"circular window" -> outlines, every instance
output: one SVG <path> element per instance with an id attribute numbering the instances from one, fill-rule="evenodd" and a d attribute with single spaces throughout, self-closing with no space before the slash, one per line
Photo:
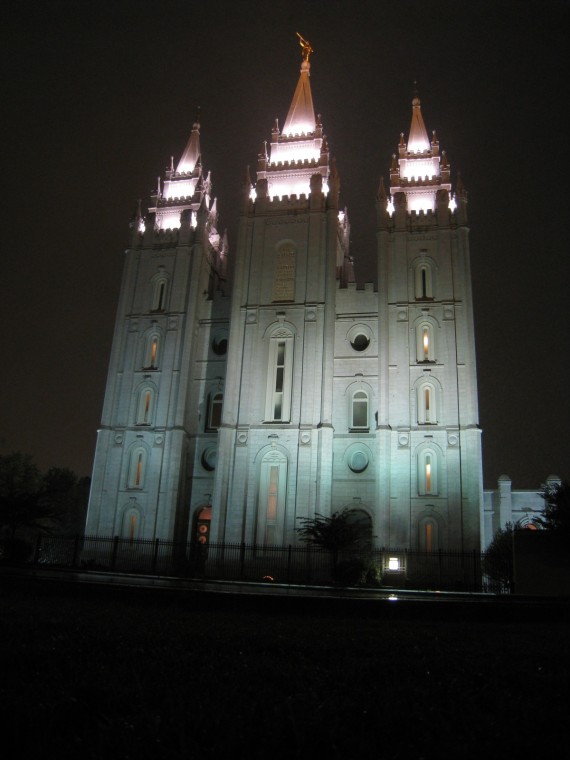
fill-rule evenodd
<path id="1" fill-rule="evenodd" d="M 202 455 L 201 459 L 201 463 L 204 468 L 208 471 L 213 471 L 216 466 L 217 455 L 217 451 L 215 447 L 210 447 L 205 449 Z"/>
<path id="2" fill-rule="evenodd" d="M 213 338 L 212 344 L 212 348 L 213 352 L 217 355 L 226 355 L 228 342 L 226 335 L 218 335 Z"/>
<path id="3" fill-rule="evenodd" d="M 348 458 L 348 465 L 351 470 L 356 473 L 360 473 L 364 471 L 368 466 L 369 462 L 368 456 L 364 450 L 356 449 L 351 452 Z"/>
<path id="4" fill-rule="evenodd" d="M 361 352 L 367 349 L 370 343 L 370 339 L 365 334 L 361 333 L 357 333 L 351 340 L 351 345 L 354 350 Z"/>

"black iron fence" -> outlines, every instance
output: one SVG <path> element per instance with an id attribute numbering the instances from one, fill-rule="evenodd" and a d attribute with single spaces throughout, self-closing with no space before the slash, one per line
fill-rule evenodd
<path id="1" fill-rule="evenodd" d="M 274 582 L 287 584 L 361 586 L 426 590 L 477 591 L 496 593 L 510 593 L 510 580 L 495 572 L 486 555 L 479 552 L 425 552 L 387 548 L 352 551 L 330 552 L 308 545 L 273 546 L 211 542 L 207 545 L 160 540 L 128 539 L 118 537 L 38 535 L 33 551 L 19 561 L 37 566 L 205 579 L 256 582 Z"/>

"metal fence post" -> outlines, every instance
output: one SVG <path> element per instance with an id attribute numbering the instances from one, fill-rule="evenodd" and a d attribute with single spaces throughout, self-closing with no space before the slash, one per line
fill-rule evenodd
<path id="1" fill-rule="evenodd" d="M 240 580 L 243 580 L 244 575 L 245 557 L 245 543 L 241 541 L 240 548 L 239 562 L 240 564 Z"/>
<path id="2" fill-rule="evenodd" d="M 78 567 L 79 547 L 80 536 L 77 532 L 74 537 L 74 548 L 72 562 L 72 567 Z"/>
<path id="3" fill-rule="evenodd" d="M 33 563 L 35 565 L 37 565 L 39 561 L 40 551 L 42 539 L 42 535 L 41 532 L 38 532 L 36 540 L 36 544 L 34 552 Z"/>
<path id="4" fill-rule="evenodd" d="M 158 560 L 159 546 L 159 539 L 157 538 L 156 537 L 155 542 L 152 565 L 152 575 L 156 575 L 157 564 Z"/>
<path id="5" fill-rule="evenodd" d="M 119 536 L 115 536 L 113 540 L 113 546 L 111 564 L 111 569 L 115 570 L 116 566 L 117 556 L 118 554 Z"/>

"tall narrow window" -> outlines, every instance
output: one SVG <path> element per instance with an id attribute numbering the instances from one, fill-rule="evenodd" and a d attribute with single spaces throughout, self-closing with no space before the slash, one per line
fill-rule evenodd
<path id="1" fill-rule="evenodd" d="M 364 391 L 360 390 L 353 393 L 352 400 L 351 429 L 356 430 L 364 430 L 369 428 L 368 411 L 368 394 Z"/>
<path id="2" fill-rule="evenodd" d="M 436 395 L 436 388 L 430 383 L 425 383 L 420 385 L 417 392 L 418 412 L 417 416 L 418 420 L 418 424 L 437 424 Z"/>
<path id="3" fill-rule="evenodd" d="M 278 499 L 279 469 L 279 465 L 271 465 L 269 472 L 269 479 L 267 499 L 266 530 L 266 543 L 272 544 L 275 543 Z"/>
<path id="4" fill-rule="evenodd" d="M 433 294 L 432 269 L 428 263 L 422 263 L 416 267 L 415 274 L 415 296 L 417 300 L 433 300 Z"/>
<path id="5" fill-rule="evenodd" d="M 207 428 L 209 430 L 216 430 L 221 426 L 221 422 L 223 402 L 223 393 L 219 392 L 210 395 L 209 402 Z"/>
<path id="6" fill-rule="evenodd" d="M 425 462 L 425 490 L 427 494 L 432 494 L 432 466 L 431 455 L 427 455 Z"/>
<path id="7" fill-rule="evenodd" d="M 416 327 L 417 341 L 417 362 L 430 362 L 435 361 L 435 357 L 433 335 L 433 328 L 431 324 L 427 322 L 423 322 Z"/>
<path id="8" fill-rule="evenodd" d="M 293 336 L 285 333 L 282 337 L 274 337 L 270 341 L 265 417 L 266 421 L 281 422 L 289 422 L 291 413 L 292 368 L 293 348 Z"/>
<path id="9" fill-rule="evenodd" d="M 152 335 L 147 335 L 144 348 L 143 367 L 146 369 L 157 369 L 159 360 L 160 338 L 159 334 L 153 333 Z"/>
<path id="10" fill-rule="evenodd" d="M 429 331 L 429 327 L 423 327 L 422 332 L 422 344 L 423 360 L 429 360 L 430 338 Z"/>
<path id="11" fill-rule="evenodd" d="M 433 517 L 425 517 L 420 520 L 418 527 L 419 529 L 419 547 L 421 551 L 430 552 L 436 552 L 439 548 L 439 539 L 438 524 Z"/>
<path id="12" fill-rule="evenodd" d="M 256 539 L 257 543 L 269 545 L 281 543 L 283 539 L 283 528 L 285 509 L 287 477 L 287 458 L 283 453 L 277 450 L 272 450 L 263 457 L 260 466 L 260 473 L 258 503 L 258 513 Z"/>
<path id="13" fill-rule="evenodd" d="M 146 456 L 146 450 L 140 446 L 132 450 L 130 458 L 128 478 L 128 488 L 143 488 L 145 476 Z"/>
<path id="14" fill-rule="evenodd" d="M 158 275 L 154 281 L 152 302 L 151 307 L 151 311 L 164 311 L 166 307 L 167 285 L 168 283 L 166 275 Z"/>
<path id="15" fill-rule="evenodd" d="M 438 491 L 438 463 L 437 456 L 434 451 L 428 450 L 424 450 L 419 454 L 418 461 L 418 491 L 420 495 L 437 495 Z"/>
<path id="16" fill-rule="evenodd" d="M 146 387 L 140 391 L 139 399 L 137 408 L 136 425 L 151 425 L 154 411 L 154 389 Z"/>
<path id="17" fill-rule="evenodd" d="M 275 376 L 274 399 L 274 404 L 273 419 L 278 420 L 283 420 L 283 399 L 284 383 L 285 361 L 285 349 L 286 345 L 284 341 L 279 341 L 277 344 Z"/>
<path id="18" fill-rule="evenodd" d="M 121 535 L 122 537 L 132 541 L 140 538 L 142 518 L 141 520 L 141 514 L 138 508 L 133 507 L 126 510 L 123 515 Z"/>

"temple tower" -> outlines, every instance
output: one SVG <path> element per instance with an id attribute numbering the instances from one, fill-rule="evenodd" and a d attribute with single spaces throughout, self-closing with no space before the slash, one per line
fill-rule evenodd
<path id="1" fill-rule="evenodd" d="M 130 246 L 125 253 L 125 262 L 100 429 L 98 435 L 86 529 L 87 534 L 116 535 L 132 538 L 187 539 L 190 506 L 193 502 L 208 507 L 213 487 L 215 448 L 223 394 L 228 328 L 228 300 L 221 289 L 225 279 L 227 242 L 217 231 L 217 201 L 211 198 L 211 178 L 202 171 L 199 124 L 196 120 L 184 152 L 175 170 L 173 160 L 152 196 L 147 215 L 143 218 L 140 203 L 132 223 Z"/>
<path id="2" fill-rule="evenodd" d="M 335 304 L 338 284 L 353 279 L 348 250 L 348 218 L 338 208 L 339 178 L 330 156 L 320 117 L 315 115 L 310 84 L 310 46 L 302 39 L 303 53 L 299 79 L 282 130 L 275 120 L 269 146 L 263 142 L 259 152 L 255 187 L 246 177 L 238 237 L 232 299 L 227 382 L 213 502 L 212 537 L 219 540 L 258 543 L 296 543 L 296 518 L 331 509 Z"/>
<path id="3" fill-rule="evenodd" d="M 379 367 L 378 451 L 380 470 L 378 483 L 379 529 L 393 547 L 399 545 L 431 550 L 441 548 L 468 550 L 480 547 L 482 504 L 482 465 L 478 407 L 473 314 L 467 218 L 467 195 L 459 179 L 452 195 L 449 164 L 445 152 L 441 152 L 435 131 L 430 141 L 423 120 L 419 97 L 414 97 L 408 141 L 401 135 L 397 155 L 392 156 L 389 195 L 382 181 L 378 195 Z"/>

